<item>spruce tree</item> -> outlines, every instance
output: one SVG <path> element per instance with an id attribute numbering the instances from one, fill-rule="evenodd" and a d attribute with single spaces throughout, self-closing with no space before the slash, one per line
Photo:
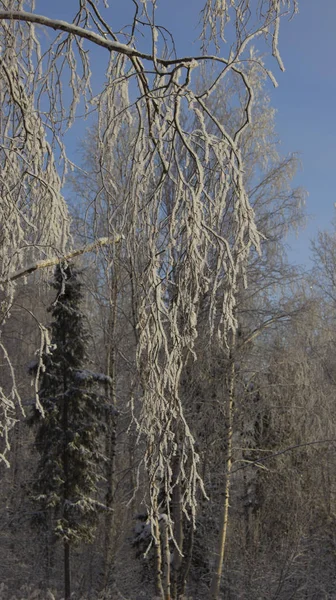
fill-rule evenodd
<path id="1" fill-rule="evenodd" d="M 64 576 L 65 600 L 70 598 L 71 589 L 70 574 L 70 547 L 83 541 L 90 542 L 93 538 L 100 504 L 97 498 L 97 488 L 99 480 L 99 465 L 102 460 L 101 442 L 108 405 L 106 397 L 99 394 L 100 385 L 106 385 L 106 377 L 95 374 L 85 369 L 88 338 L 84 316 L 80 308 L 82 296 L 78 273 L 71 264 L 61 264 L 56 268 L 54 286 L 57 296 L 50 309 L 53 319 L 51 326 L 52 338 L 51 352 L 44 356 L 44 369 L 40 379 L 39 394 L 44 416 L 35 410 L 31 422 L 36 425 L 36 446 L 40 455 L 34 486 L 34 499 L 39 505 L 39 522 L 64 543 Z"/>

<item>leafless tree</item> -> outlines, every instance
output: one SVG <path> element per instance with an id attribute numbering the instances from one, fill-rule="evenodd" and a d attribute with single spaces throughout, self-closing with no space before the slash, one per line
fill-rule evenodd
<path id="1" fill-rule="evenodd" d="M 2 0 L 0 13 L 2 54 L 0 63 L 2 116 L 1 133 L 2 188 L 0 257 L 4 316 L 8 315 L 13 298 L 15 278 L 43 260 L 50 261 L 71 251 L 68 209 L 61 192 L 64 173 L 72 164 L 66 154 L 66 134 L 80 112 L 97 114 L 99 150 L 103 166 L 110 164 L 114 146 L 129 127 L 133 132 L 123 196 L 117 197 L 118 188 L 108 172 L 104 172 L 103 184 L 115 199 L 109 234 L 113 243 L 116 236 L 124 235 L 126 247 L 138 273 L 136 326 L 138 331 L 137 364 L 142 395 L 137 425 L 148 441 L 145 463 L 151 485 L 150 512 L 155 542 L 157 535 L 159 480 L 165 485 L 167 499 L 171 497 L 173 485 L 172 461 L 177 450 L 176 431 L 182 438 L 179 469 L 186 482 L 181 506 L 195 518 L 197 486 L 202 486 L 194 440 L 184 413 L 179 392 L 180 376 L 187 356 L 194 353 L 200 299 L 206 290 L 210 299 L 210 331 L 225 345 L 237 326 L 235 310 L 238 279 L 246 280 L 246 267 L 251 248 L 260 249 L 260 238 L 244 179 L 244 161 L 240 144 L 251 123 L 255 89 L 265 73 L 275 84 L 274 78 L 252 46 L 262 35 L 282 70 L 278 41 L 281 16 L 297 11 L 296 0 L 264 0 L 258 4 L 241 0 L 207 0 L 202 11 L 201 48 L 198 55 L 177 57 L 172 39 L 156 19 L 156 2 L 130 2 L 129 27 L 115 32 L 110 25 L 111 12 L 105 3 L 81 0 L 71 21 L 60 21 L 35 13 L 32 1 Z M 210 99 L 224 80 L 236 77 L 240 82 L 238 119 L 228 127 L 212 113 Z M 106 83 L 94 97 L 90 88 L 91 69 L 90 48 L 94 45 L 106 50 Z M 2 391 L 3 435 L 7 435 L 13 403 L 18 397 L 13 373 L 11 391 Z M 194 84 L 197 72 L 212 64 L 212 80 L 199 92 Z M 211 278 L 209 259 L 214 250 L 217 257 L 216 272 L 223 275 Z M 225 52 L 224 42 L 227 28 L 231 28 L 235 39 Z M 170 269 L 177 255 L 178 283 L 170 277 Z M 171 213 L 165 217 L 164 208 L 167 195 L 171 198 Z M 139 49 L 138 39 L 144 32 L 146 49 Z M 212 186 L 206 185 L 209 167 L 212 173 Z M 175 304 L 166 304 L 167 294 L 175 297 Z M 218 313 L 218 293 L 224 298 Z M 172 522 L 168 519 L 168 526 L 173 536 Z M 62 94 L 65 84 L 71 93 Z M 192 119 L 193 129 L 185 124 Z"/>

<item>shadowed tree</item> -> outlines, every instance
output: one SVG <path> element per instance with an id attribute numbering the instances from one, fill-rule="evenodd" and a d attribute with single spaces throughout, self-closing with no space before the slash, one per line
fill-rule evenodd
<path id="1" fill-rule="evenodd" d="M 71 264 L 63 263 L 56 268 L 54 287 L 58 295 L 50 309 L 53 317 L 51 346 L 49 353 L 44 356 L 39 382 L 39 395 L 42 413 L 36 409 L 29 423 L 36 425 L 36 446 L 40 455 L 34 485 L 34 500 L 40 505 L 37 521 L 64 543 L 64 579 L 66 600 L 70 597 L 71 590 L 70 571 L 70 547 L 82 541 L 92 541 L 99 509 L 103 507 L 98 498 L 97 488 L 100 478 L 101 464 L 104 459 L 102 451 L 101 434 L 104 430 L 108 407 L 106 396 L 99 394 L 99 386 L 108 383 L 108 377 L 96 374 L 84 369 L 88 338 L 83 314 L 80 309 L 82 294 L 77 272 Z"/>

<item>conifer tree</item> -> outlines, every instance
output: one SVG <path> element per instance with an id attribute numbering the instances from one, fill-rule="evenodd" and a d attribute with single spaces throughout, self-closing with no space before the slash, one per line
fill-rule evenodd
<path id="1" fill-rule="evenodd" d="M 80 308 L 82 296 L 78 273 L 71 264 L 64 263 L 56 268 L 53 286 L 58 294 L 50 309 L 53 319 L 51 326 L 52 340 L 51 352 L 44 355 L 44 368 L 40 378 L 39 394 L 44 416 L 36 410 L 30 422 L 36 425 L 36 446 L 40 455 L 34 487 L 34 500 L 40 505 L 39 522 L 64 543 L 64 574 L 65 600 L 69 599 L 71 593 L 70 570 L 70 548 L 82 541 L 90 542 L 93 538 L 100 505 L 97 495 L 97 486 L 100 478 L 99 465 L 102 459 L 101 440 L 108 405 L 106 397 L 99 394 L 99 386 L 107 383 L 105 376 L 93 373 L 85 369 L 86 353 L 88 338 L 83 314 Z"/>

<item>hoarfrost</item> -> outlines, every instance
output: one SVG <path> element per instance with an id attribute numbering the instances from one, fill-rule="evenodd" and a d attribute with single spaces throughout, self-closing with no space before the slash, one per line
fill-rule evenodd
<path id="1" fill-rule="evenodd" d="M 113 235 L 120 234 L 136 275 L 138 345 L 136 358 L 142 394 L 140 416 L 135 420 L 140 432 L 148 440 L 145 461 L 151 483 L 150 521 L 157 519 L 156 508 L 160 485 L 165 485 L 167 503 L 173 490 L 172 459 L 177 450 L 181 455 L 181 479 L 184 485 L 183 510 L 195 516 L 197 487 L 202 486 L 193 436 L 185 417 L 179 391 L 181 373 L 189 354 L 194 355 L 200 303 L 205 296 L 209 304 L 209 330 L 226 343 L 230 332 L 236 329 L 235 308 L 238 278 L 246 278 L 246 266 L 251 247 L 259 248 L 260 240 L 244 183 L 244 166 L 240 150 L 241 137 L 249 126 L 254 99 L 253 90 L 258 70 L 271 76 L 257 56 L 249 63 L 246 51 L 261 33 L 269 43 L 280 68 L 282 64 L 278 49 L 280 13 L 297 9 L 296 0 L 265 0 L 257 6 L 245 0 L 206 0 L 202 15 L 204 23 L 202 36 L 203 54 L 197 57 L 174 58 L 174 47 L 165 46 L 160 57 L 156 41 L 159 28 L 151 16 L 155 7 L 144 0 L 141 10 L 151 32 L 148 53 L 136 50 L 136 20 L 126 44 L 122 33 L 114 33 L 95 9 L 94 16 L 89 2 L 82 0 L 75 24 L 54 21 L 23 11 L 27 4 L 21 0 L 6 0 L 0 13 L 2 56 L 1 61 L 0 100 L 4 108 L 1 123 L 1 137 L 0 274 L 1 281 L 9 281 L 12 274 L 38 259 L 64 255 L 69 237 L 69 222 L 66 204 L 61 194 L 62 181 L 56 165 L 56 156 L 62 158 L 64 170 L 67 164 L 61 139 L 65 130 L 72 125 L 81 97 L 86 110 L 96 109 L 98 118 L 99 159 L 102 187 L 115 206 L 109 227 Z M 233 131 L 214 117 L 208 99 L 231 74 L 239 79 L 242 90 L 239 122 Z M 91 105 L 89 53 L 83 48 L 86 39 L 110 51 L 106 86 Z M 121 186 L 112 177 L 115 145 L 125 133 L 130 135 L 128 172 Z M 34 22 L 58 30 L 43 61 Z M 191 83 L 191 71 L 204 72 L 204 64 L 214 64 L 215 76 L 201 93 Z M 11 400 L 2 393 L 3 421 L 1 433 L 8 442 L 10 411 L 17 396 L 14 373 Z M 236 33 L 236 40 L 225 59 L 220 54 L 228 23 Z M 71 102 L 66 106 L 62 94 L 62 79 L 67 69 L 70 74 Z M 7 298 L 3 315 L 8 316 L 14 292 L 13 282 L 4 285 Z M 217 55 L 205 54 L 210 44 L 215 44 Z M 77 376 L 83 380 L 93 376 L 84 371 Z M 87 29 L 77 26 L 81 22 L 87 23 Z M 137 90 L 130 93 L 130 81 Z"/>

